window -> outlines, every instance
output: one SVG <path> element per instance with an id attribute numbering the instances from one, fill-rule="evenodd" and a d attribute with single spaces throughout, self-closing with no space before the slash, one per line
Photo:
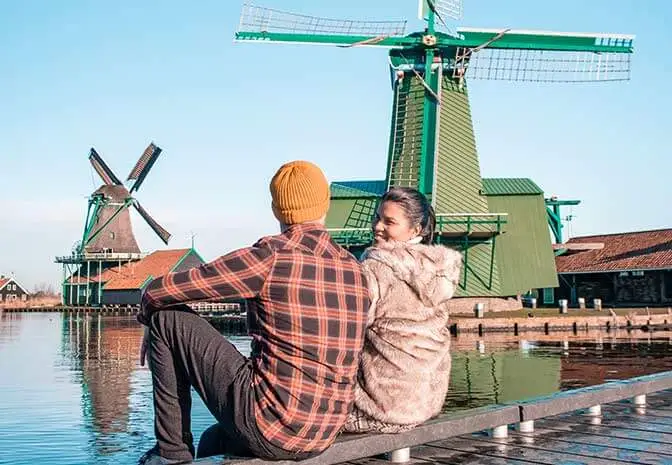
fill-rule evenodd
<path id="1" fill-rule="evenodd" d="M 114 240 L 115 238 L 115 234 L 114 232 L 110 232 L 109 235 L 110 239 Z"/>

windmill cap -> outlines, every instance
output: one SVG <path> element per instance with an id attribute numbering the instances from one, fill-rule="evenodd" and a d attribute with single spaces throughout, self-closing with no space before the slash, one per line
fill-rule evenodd
<path id="1" fill-rule="evenodd" d="M 278 220 L 287 225 L 314 221 L 321 218 L 327 213 L 330 203 L 330 191 L 327 179 L 320 168 L 311 162 L 298 160 L 287 163 L 281 166 L 273 177 L 270 183 L 270 190 L 272 198 L 272 209 L 275 216 Z"/>

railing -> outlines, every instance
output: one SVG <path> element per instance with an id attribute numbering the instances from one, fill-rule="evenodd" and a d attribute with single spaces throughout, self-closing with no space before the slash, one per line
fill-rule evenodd
<path id="1" fill-rule="evenodd" d="M 221 303 L 201 302 L 196 303 L 192 303 L 188 304 L 191 309 L 198 312 L 213 312 L 211 311 L 220 312 L 242 312 L 243 309 L 239 303 Z"/>
<path id="2" fill-rule="evenodd" d="M 458 234 L 468 236 L 474 233 L 478 233 L 501 234 L 508 220 L 508 213 L 447 213 L 445 214 L 437 214 L 436 219 L 437 224 L 436 231 L 440 234 Z"/>
<path id="3" fill-rule="evenodd" d="M 102 253 L 74 253 L 68 256 L 56 257 L 56 263 L 79 263 L 89 261 L 124 261 L 139 260 L 149 255 L 145 253 L 121 253 L 106 252 Z"/>
<path id="4" fill-rule="evenodd" d="M 345 247 L 370 245 L 373 240 L 373 233 L 371 228 L 329 228 L 328 231 L 336 243 Z"/>
<path id="5" fill-rule="evenodd" d="M 444 235 L 456 235 L 468 237 L 473 234 L 479 234 L 492 236 L 500 234 L 504 231 L 504 227 L 507 223 L 508 213 L 449 213 L 447 214 L 439 214 L 436 218 L 436 232 L 439 236 Z M 371 228 L 329 228 L 327 230 L 335 241 L 339 244 L 346 247 L 351 246 L 363 246 L 371 244 L 373 239 L 373 233 Z"/>

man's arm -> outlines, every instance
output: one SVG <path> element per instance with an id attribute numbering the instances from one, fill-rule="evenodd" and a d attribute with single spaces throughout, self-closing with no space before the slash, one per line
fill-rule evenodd
<path id="1" fill-rule="evenodd" d="M 149 285 L 143 295 L 138 321 L 147 326 L 151 315 L 156 310 L 184 303 L 212 299 L 254 298 L 261 291 L 271 268 L 273 260 L 273 253 L 269 248 L 254 246 L 232 252 L 209 263 L 182 272 L 170 273 L 154 280 Z"/>

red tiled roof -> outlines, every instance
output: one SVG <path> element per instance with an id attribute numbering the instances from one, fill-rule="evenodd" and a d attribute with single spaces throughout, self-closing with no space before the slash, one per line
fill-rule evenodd
<path id="1" fill-rule="evenodd" d="M 0 279 L 0 288 L 4 287 L 5 284 L 9 281 L 10 281 L 10 278 L 3 278 L 5 279 Z"/>
<path id="2" fill-rule="evenodd" d="M 168 250 L 156 251 L 139 261 L 126 264 L 120 268 L 116 267 L 107 270 L 103 273 L 101 281 L 105 282 L 104 290 L 114 290 L 137 289 L 141 287 L 150 277 L 155 278 L 163 275 L 169 273 L 191 249 L 176 249 L 174 250 Z"/>
<path id="3" fill-rule="evenodd" d="M 598 250 L 590 250 L 556 257 L 556 264 L 558 273 L 620 271 L 654 269 L 672 269 L 672 229 L 656 230 L 604 235 L 586 236 L 573 238 L 567 243 L 603 243 L 605 248 Z"/>
<path id="4" fill-rule="evenodd" d="M 124 264 L 120 267 L 116 266 L 107 269 L 100 275 L 93 275 L 87 280 L 86 276 L 71 276 L 68 281 L 74 284 L 78 283 L 85 284 L 89 281 L 92 282 L 104 282 L 104 290 L 115 290 L 138 289 L 149 279 L 161 276 L 170 272 L 178 263 L 191 249 L 174 249 L 172 250 L 166 250 L 156 251 L 140 260 L 133 262 Z"/>

